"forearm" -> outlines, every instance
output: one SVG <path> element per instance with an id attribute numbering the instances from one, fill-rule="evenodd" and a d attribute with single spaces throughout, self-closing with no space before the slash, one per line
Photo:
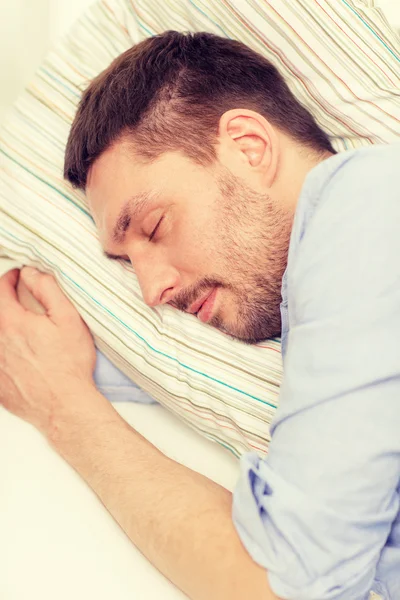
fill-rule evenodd
<path id="1" fill-rule="evenodd" d="M 99 394 L 99 410 L 92 420 L 76 415 L 59 422 L 50 441 L 56 450 L 67 460 L 88 483 L 133 542 L 158 569 L 193 600 L 231 600 L 249 598 L 271 600 L 276 598 L 270 589 L 265 571 L 254 563 L 242 545 L 232 523 L 231 512 L 232 497 L 228 491 L 213 482 L 166 457 L 121 419 L 111 405 L 107 409 Z M 97 402 L 89 402 L 93 407 Z"/>

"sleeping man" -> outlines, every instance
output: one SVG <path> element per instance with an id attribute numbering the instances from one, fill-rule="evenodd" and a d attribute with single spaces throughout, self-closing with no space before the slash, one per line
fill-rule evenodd
<path id="1" fill-rule="evenodd" d="M 279 409 L 274 420 L 269 454 L 264 460 L 251 453 L 242 457 L 240 477 L 233 495 L 210 480 L 170 460 L 128 426 L 96 388 L 93 376 L 96 352 L 88 329 L 52 278 L 25 267 L 20 279 L 46 311 L 42 316 L 26 309 L 17 299 L 18 271 L 11 271 L 0 280 L 0 401 L 6 408 L 39 428 L 53 446 L 85 479 L 131 539 L 150 561 L 193 600 L 285 599 L 298 600 L 366 600 L 371 590 L 386 600 L 400 599 L 400 145 L 379 146 L 338 154 L 310 114 L 299 104 L 276 69 L 265 59 L 238 42 L 207 34 L 166 33 L 145 41 L 124 53 L 93 81 L 83 95 L 65 151 L 65 178 L 85 192 L 105 251 L 111 258 L 131 260 L 147 305 L 169 304 L 249 344 L 281 333 L 284 373 Z"/>

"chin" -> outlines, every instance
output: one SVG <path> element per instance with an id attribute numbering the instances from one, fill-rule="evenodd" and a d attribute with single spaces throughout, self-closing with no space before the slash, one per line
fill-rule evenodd
<path id="1" fill-rule="evenodd" d="M 269 339 L 281 336 L 280 325 L 273 327 L 272 323 L 267 325 L 264 321 L 259 324 L 249 323 L 247 326 L 238 322 L 238 320 L 227 322 L 218 317 L 212 320 L 210 324 L 217 328 L 227 335 L 248 345 L 254 345 Z"/>
<path id="2" fill-rule="evenodd" d="M 227 323 L 223 321 L 218 317 L 215 317 L 208 323 L 219 330 L 223 333 L 229 336 L 246 344 L 253 345 L 258 343 L 266 339 L 265 337 L 261 337 L 256 335 L 252 335 L 252 332 L 244 327 L 240 327 L 237 323 Z"/>
<path id="3" fill-rule="evenodd" d="M 266 337 L 255 336 L 252 336 L 247 333 L 247 334 L 232 336 L 244 343 L 250 345 L 255 345 L 263 341 L 265 341 Z"/>

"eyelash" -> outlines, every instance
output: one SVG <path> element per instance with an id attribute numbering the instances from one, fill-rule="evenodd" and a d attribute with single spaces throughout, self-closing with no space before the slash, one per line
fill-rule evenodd
<path id="1" fill-rule="evenodd" d="M 160 225 L 164 218 L 164 217 L 165 216 L 161 217 L 156 226 L 153 230 L 149 237 L 149 241 L 152 241 L 160 226 Z"/>

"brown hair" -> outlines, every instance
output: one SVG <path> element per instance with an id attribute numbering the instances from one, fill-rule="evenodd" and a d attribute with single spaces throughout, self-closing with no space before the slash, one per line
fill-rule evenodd
<path id="1" fill-rule="evenodd" d="M 65 154 L 64 176 L 76 187 L 84 189 L 91 164 L 112 144 L 123 137 L 131 138 L 140 156 L 151 161 L 167 151 L 180 150 L 200 164 L 209 164 L 216 159 L 215 149 L 220 118 L 229 109 L 240 108 L 253 109 L 303 145 L 317 152 L 334 151 L 327 136 L 316 123 L 311 114 L 298 102 L 277 70 L 268 60 L 240 42 L 207 33 L 183 33 L 169 31 L 143 41 L 117 57 L 110 66 L 96 77 L 83 94 L 70 132 Z"/>

